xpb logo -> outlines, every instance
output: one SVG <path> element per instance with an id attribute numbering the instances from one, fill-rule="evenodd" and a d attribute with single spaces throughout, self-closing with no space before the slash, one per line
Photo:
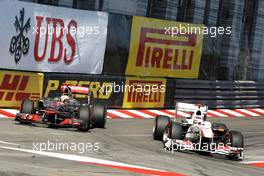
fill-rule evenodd
<path id="1" fill-rule="evenodd" d="M 24 7 L 21 11 L 20 9 L 20 14 L 19 19 L 16 15 L 14 25 L 17 33 L 18 33 L 17 35 L 12 37 L 9 50 L 11 54 L 14 54 L 14 59 L 16 64 L 19 62 L 22 56 L 23 55 L 27 54 L 29 49 L 30 43 L 28 37 L 25 37 L 24 33 L 27 33 L 30 29 L 30 19 L 29 17 L 25 24 L 24 22 L 25 14 L 25 12 Z"/>

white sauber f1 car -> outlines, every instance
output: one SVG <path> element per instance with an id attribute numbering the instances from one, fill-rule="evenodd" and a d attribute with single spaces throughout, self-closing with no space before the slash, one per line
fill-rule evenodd
<path id="1" fill-rule="evenodd" d="M 234 131 L 228 129 L 225 124 L 219 123 L 212 123 L 206 120 L 208 107 L 204 105 L 197 105 L 185 103 L 176 103 L 176 113 L 174 120 L 173 120 L 166 116 L 160 115 L 156 117 L 153 129 L 153 136 L 154 140 L 158 140 L 163 141 L 164 149 L 172 151 L 187 151 L 204 152 L 210 154 L 217 154 L 224 155 L 231 159 L 243 159 L 243 153 L 244 143 L 242 134 L 240 132 Z M 178 111 L 189 113 L 191 115 L 180 123 L 176 122 Z"/>

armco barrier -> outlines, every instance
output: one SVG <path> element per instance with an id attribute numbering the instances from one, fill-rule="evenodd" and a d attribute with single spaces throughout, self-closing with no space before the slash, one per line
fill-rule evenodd
<path id="1" fill-rule="evenodd" d="M 205 104 L 209 106 L 209 108 L 241 108 L 260 107 L 264 107 L 264 82 L 244 81 L 213 81 L 191 80 L 169 80 L 170 84 L 175 86 L 174 101 L 174 105 L 176 101 L 182 102 L 197 103 Z"/>

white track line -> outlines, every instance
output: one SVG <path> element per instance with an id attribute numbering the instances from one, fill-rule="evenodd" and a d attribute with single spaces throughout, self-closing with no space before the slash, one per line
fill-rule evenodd
<path id="1" fill-rule="evenodd" d="M 21 146 L 19 144 L 7 142 L 5 141 L 0 141 L 1 144 L 5 144 L 10 145 Z"/>
<path id="2" fill-rule="evenodd" d="M 264 163 L 264 161 L 243 161 L 239 163 L 247 164 L 251 164 Z"/>
<path id="3" fill-rule="evenodd" d="M 17 148 L 2 146 L 0 146 L 0 148 L 5 149 L 16 151 L 20 151 L 23 152 L 36 154 L 50 157 L 55 158 L 63 159 L 66 160 L 82 162 L 100 164 L 111 165 L 116 166 L 134 168 L 143 169 L 155 171 L 158 171 L 167 172 L 163 170 L 159 170 L 151 168 L 143 167 L 135 165 L 132 165 L 124 163 L 107 160 L 100 159 L 84 156 L 74 155 L 70 154 L 66 154 L 51 152 L 38 151 L 26 149 Z"/>

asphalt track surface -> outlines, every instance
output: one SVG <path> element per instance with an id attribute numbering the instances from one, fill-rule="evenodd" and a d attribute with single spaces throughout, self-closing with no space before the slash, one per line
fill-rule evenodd
<path id="1" fill-rule="evenodd" d="M 67 159 L 80 156 L 113 161 L 123 163 L 171 172 L 163 175 L 177 175 L 177 173 L 188 175 L 218 176 L 241 176 L 245 175 L 264 176 L 264 168 L 257 168 L 253 166 L 243 164 L 239 161 L 233 161 L 217 156 L 206 156 L 195 153 L 188 153 L 178 152 L 172 153 L 163 149 L 161 142 L 152 140 L 152 131 L 153 119 L 108 119 L 107 125 L 107 129 L 93 129 L 86 133 L 77 132 L 75 129 L 54 129 L 39 125 L 35 126 L 31 125 L 22 125 L 14 123 L 11 119 L 0 119 L 0 175 L 5 176 L 96 176 L 100 175 L 104 176 L 127 175 L 144 175 L 141 171 L 119 167 L 110 166 L 106 164 L 100 164 L 96 161 L 85 162 L 72 159 Z M 244 161 L 264 161 L 264 117 L 243 117 L 239 118 L 209 118 L 210 121 L 226 123 L 229 128 L 243 132 L 245 140 L 245 157 Z M 47 143 L 48 141 L 56 143 L 97 143 L 100 149 L 98 150 L 88 150 L 81 154 L 82 150 L 76 151 L 71 150 L 65 151 L 60 150 L 47 151 L 43 151 L 39 153 L 34 153 L 37 149 L 36 144 L 40 144 L 39 142 Z M 59 154 L 68 154 L 63 157 Z M 36 148 L 34 150 L 34 143 Z"/>

